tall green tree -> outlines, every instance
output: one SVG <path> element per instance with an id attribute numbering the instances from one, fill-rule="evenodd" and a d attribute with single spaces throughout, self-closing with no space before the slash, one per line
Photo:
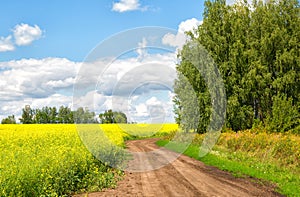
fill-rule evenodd
<path id="1" fill-rule="evenodd" d="M 89 123 L 97 123 L 97 121 L 95 117 L 96 116 L 94 112 L 90 112 L 88 108 L 79 107 L 76 111 L 73 111 L 74 122 L 76 123 L 80 123 L 84 124 Z"/>
<path id="2" fill-rule="evenodd" d="M 58 113 L 56 107 L 50 107 L 50 111 L 49 120 L 50 123 L 57 123 L 57 117 Z"/>
<path id="3" fill-rule="evenodd" d="M 19 119 L 21 123 L 26 124 L 30 124 L 34 123 L 33 117 L 34 113 L 34 111 L 29 107 L 31 106 L 27 105 L 22 109 L 22 117 Z"/>
<path id="4" fill-rule="evenodd" d="M 122 123 L 127 123 L 127 117 L 125 113 L 121 112 L 117 112 L 110 109 L 109 110 L 105 110 L 105 112 L 100 114 L 99 113 L 100 123 L 105 124 Z"/>
<path id="5" fill-rule="evenodd" d="M 235 130 L 251 128 L 254 123 L 258 121 L 265 125 L 272 123 L 275 127 L 283 123 L 275 124 L 271 119 L 282 115 L 275 105 L 280 105 L 278 100 L 280 97 L 283 103 L 287 100 L 295 112 L 293 116 L 298 117 L 295 113 L 299 114 L 300 96 L 300 15 L 299 0 L 271 0 L 267 3 L 257 0 L 253 1 L 253 5 L 249 5 L 246 0 L 242 0 L 231 6 L 226 5 L 226 0 L 206 0 L 205 5 L 203 24 L 199 26 L 195 33 L 189 31 L 190 40 L 183 48 L 179 54 L 181 61 L 177 66 L 178 78 L 175 82 L 174 88 L 176 95 L 174 100 L 176 120 L 185 125 L 195 122 L 189 109 L 194 101 L 189 94 L 184 95 L 187 82 L 192 85 L 193 90 L 197 95 L 199 110 L 199 121 L 198 128 L 192 125 L 183 127 L 201 132 L 205 131 L 208 123 L 211 110 L 212 99 L 207 86 L 208 81 L 193 67 L 193 63 L 189 61 L 190 53 L 196 55 L 200 51 L 191 47 L 191 43 L 197 43 L 206 49 L 216 64 L 224 81 L 227 101 L 226 120 L 226 126 Z M 283 126 L 290 129 L 296 128 L 298 123 L 293 122 L 292 126 Z M 201 64 L 201 58 L 196 62 Z"/>
<path id="6" fill-rule="evenodd" d="M 63 123 L 67 124 L 70 123 L 74 123 L 73 113 L 70 108 L 63 106 L 61 106 L 58 111 L 57 118 L 58 123 Z"/>
<path id="7" fill-rule="evenodd" d="M 123 124 L 127 123 L 127 117 L 125 113 L 121 112 L 113 112 L 115 123 L 123 123 Z"/>
<path id="8" fill-rule="evenodd" d="M 41 109 L 37 109 L 33 110 L 34 118 L 34 123 L 45 124 L 52 123 L 56 123 L 57 121 L 57 112 L 56 107 L 50 107 L 46 106 Z"/>

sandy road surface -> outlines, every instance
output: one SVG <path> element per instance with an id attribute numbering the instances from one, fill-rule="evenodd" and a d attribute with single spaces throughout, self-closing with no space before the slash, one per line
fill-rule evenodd
<path id="1" fill-rule="evenodd" d="M 256 183 L 254 179 L 246 178 L 236 178 L 226 172 L 219 170 L 214 167 L 207 166 L 203 163 L 183 155 L 181 155 L 173 162 L 159 169 L 146 172 L 125 172 L 126 175 L 123 180 L 119 182 L 117 188 L 113 189 L 109 189 L 102 192 L 94 193 L 87 195 L 92 197 L 101 196 L 181 196 L 236 196 L 240 197 L 253 196 L 281 196 L 274 191 L 274 187 Z M 155 144 L 156 139 L 147 139 L 145 140 L 136 140 L 127 142 L 127 146 L 129 150 L 137 152 L 145 152 L 154 151 L 159 149 Z M 129 165 L 140 165 L 140 158 L 134 158 Z M 165 155 L 172 154 L 172 152 L 164 149 L 160 149 L 165 151 Z M 144 165 L 151 165 L 152 162 L 144 161 Z"/>

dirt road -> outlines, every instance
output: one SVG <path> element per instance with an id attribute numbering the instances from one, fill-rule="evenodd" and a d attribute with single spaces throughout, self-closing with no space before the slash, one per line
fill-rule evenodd
<path id="1" fill-rule="evenodd" d="M 181 196 L 236 196 L 240 197 L 251 196 L 281 196 L 274 191 L 274 187 L 260 184 L 256 180 L 249 178 L 235 178 L 230 174 L 217 169 L 214 167 L 207 166 L 203 163 L 183 155 L 177 157 L 179 158 L 168 165 L 158 169 L 145 172 L 125 172 L 126 175 L 123 180 L 119 182 L 117 188 L 113 189 L 109 189 L 102 192 L 88 194 L 92 197 L 101 196 Z M 129 150 L 139 152 L 147 152 L 157 150 L 160 148 L 155 145 L 156 139 L 148 139 L 144 140 L 127 141 L 127 146 Z M 129 165 L 140 165 L 140 158 L 134 158 Z M 169 151 L 164 149 L 159 149 L 165 151 L 165 154 L 173 154 Z M 144 165 L 151 165 L 151 162 L 144 161 Z"/>

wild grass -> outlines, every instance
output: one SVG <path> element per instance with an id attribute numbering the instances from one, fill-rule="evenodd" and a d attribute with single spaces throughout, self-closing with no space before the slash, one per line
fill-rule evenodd
<path id="1" fill-rule="evenodd" d="M 198 156 L 204 135 L 195 135 L 194 139 L 188 148 L 183 153 L 187 155 L 204 162 L 208 165 L 212 165 L 224 170 L 231 172 L 236 176 L 241 176 L 254 177 L 263 180 L 265 180 L 277 185 L 277 191 L 288 196 L 300 196 L 300 191 L 299 187 L 300 183 L 300 136 L 289 134 L 268 133 L 263 130 L 254 129 L 236 133 L 234 132 L 230 132 L 222 133 L 217 143 L 209 154 L 203 157 Z M 170 140 L 175 137 L 171 135 L 163 140 L 159 141 L 157 145 L 169 147 L 168 148 L 178 152 L 182 151 L 181 146 L 186 146 L 182 143 L 185 141 L 179 139 L 170 143 Z M 182 134 L 183 139 L 189 134 Z"/>

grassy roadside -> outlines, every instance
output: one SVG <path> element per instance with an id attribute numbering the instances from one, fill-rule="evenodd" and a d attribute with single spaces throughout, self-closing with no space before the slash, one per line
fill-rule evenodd
<path id="1" fill-rule="evenodd" d="M 186 155 L 201 161 L 208 165 L 218 167 L 219 169 L 231 172 L 234 176 L 241 177 L 246 176 L 250 177 L 254 177 L 263 180 L 268 181 L 277 185 L 277 191 L 282 194 L 288 196 L 300 196 L 300 191 L 299 187 L 300 183 L 300 171 L 298 166 L 290 165 L 281 165 L 277 162 L 273 160 L 268 159 L 262 159 L 262 157 L 254 156 L 249 156 L 249 152 L 239 151 L 241 150 L 231 151 L 228 147 L 224 146 L 224 137 L 221 137 L 222 142 L 217 144 L 211 152 L 205 156 L 201 158 L 199 156 L 199 142 L 191 144 L 184 153 Z M 160 146 L 164 146 L 168 143 L 168 148 L 174 151 L 178 152 L 183 144 L 179 142 L 170 142 L 170 144 L 168 140 L 161 140 L 156 143 Z"/>

